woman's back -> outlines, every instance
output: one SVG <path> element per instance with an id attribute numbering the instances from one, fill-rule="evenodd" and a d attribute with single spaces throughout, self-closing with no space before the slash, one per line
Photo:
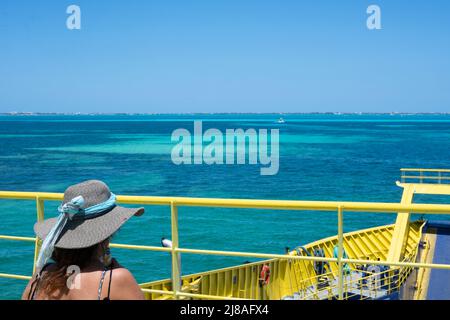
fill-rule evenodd
<path id="1" fill-rule="evenodd" d="M 136 300 L 144 299 L 144 296 L 133 276 L 128 270 L 115 263 L 108 269 L 103 269 L 99 266 L 94 266 L 88 267 L 76 274 L 74 274 L 67 279 L 66 287 L 56 289 L 50 293 L 45 289 L 45 282 L 51 274 L 58 270 L 55 264 L 47 266 L 41 273 L 40 279 L 36 281 L 37 273 L 33 278 L 28 285 L 23 294 L 22 299 L 45 300 L 121 300 L 131 299 Z"/>

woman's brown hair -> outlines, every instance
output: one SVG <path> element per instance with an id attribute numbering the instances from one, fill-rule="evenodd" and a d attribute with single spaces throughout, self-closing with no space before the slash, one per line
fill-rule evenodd
<path id="1" fill-rule="evenodd" d="M 69 266 L 77 266 L 82 269 L 88 266 L 97 255 L 100 247 L 103 246 L 103 242 L 86 248 L 76 249 L 67 249 L 55 248 L 52 257 L 55 262 L 55 270 L 43 272 L 41 279 L 35 284 L 39 286 L 36 290 L 41 290 L 44 294 L 52 299 L 57 299 L 68 292 L 69 290 L 67 283 L 68 278 L 73 274 L 67 274 Z"/>

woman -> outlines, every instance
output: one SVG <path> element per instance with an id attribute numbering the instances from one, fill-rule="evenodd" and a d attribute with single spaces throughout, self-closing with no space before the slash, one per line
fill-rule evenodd
<path id="1" fill-rule="evenodd" d="M 99 300 L 132 299 L 144 299 L 144 295 L 131 273 L 120 265 L 115 259 L 111 259 L 109 251 L 109 241 L 113 234 L 133 215 L 140 216 L 144 213 L 144 208 L 128 208 L 117 206 L 115 196 L 104 182 L 91 180 L 70 187 L 65 191 L 63 203 L 58 209 L 60 213 L 57 218 L 48 219 L 35 224 L 34 229 L 37 236 L 43 241 L 36 265 L 36 272 L 28 284 L 21 299 L 55 299 L 60 300 L 95 299 Z"/>

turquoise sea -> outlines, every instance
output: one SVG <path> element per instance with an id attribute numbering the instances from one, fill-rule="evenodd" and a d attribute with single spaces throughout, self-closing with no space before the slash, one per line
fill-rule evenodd
<path id="1" fill-rule="evenodd" d="M 194 114 L 190 115 L 78 115 L 0 116 L 0 190 L 62 192 L 69 185 L 88 179 L 100 179 L 106 182 L 116 194 L 174 196 L 273 199 L 373 201 L 399 202 L 402 190 L 395 185 L 401 167 L 450 168 L 450 115 L 418 115 L 276 114 Z M 180 242 L 181 247 L 211 249 L 283 253 L 286 247 L 292 248 L 336 233 L 336 214 L 332 212 L 302 212 L 237 209 L 179 208 Z M 193 132 L 193 120 L 203 120 L 204 129 L 216 128 L 222 131 L 232 128 L 278 128 L 280 132 L 280 167 L 277 175 L 261 177 L 259 165 L 174 165 L 169 154 L 175 143 L 171 142 L 171 133 L 178 128 L 185 128 Z M 170 212 L 167 206 L 147 206 L 144 216 L 131 219 L 115 237 L 114 242 L 160 246 L 160 237 L 170 237 Z M 170 258 L 168 254 L 113 249 L 113 255 L 133 272 L 139 283 L 170 277 Z M 36 204 L 32 201 L 0 200 L 0 235 L 33 236 L 33 227 L 36 217 Z M 0 240 L 0 273 L 30 274 L 32 270 L 33 243 Z M 191 255 L 182 255 L 182 274 L 214 269 L 244 262 L 243 258 Z M 394 222 L 395 215 L 381 214 L 346 213 L 344 223 L 345 231 L 349 231 Z M 0 299 L 15 299 L 20 297 L 26 281 L 0 278 Z M 55 216 L 58 203 L 46 202 L 46 217 Z M 447 199 L 418 197 L 417 201 L 443 202 Z M 279 117 L 285 118 L 285 124 L 276 123 Z"/>

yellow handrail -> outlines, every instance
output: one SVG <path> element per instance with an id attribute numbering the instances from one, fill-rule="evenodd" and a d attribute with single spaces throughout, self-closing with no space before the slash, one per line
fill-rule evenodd
<path id="1" fill-rule="evenodd" d="M 232 208 L 266 209 L 277 210 L 302 210 L 325 211 L 337 211 L 340 206 L 347 211 L 358 212 L 393 213 L 400 211 L 407 211 L 413 213 L 444 214 L 445 215 L 450 214 L 450 205 L 440 204 L 413 204 L 403 205 L 398 203 L 380 202 L 357 202 L 335 201 L 309 201 L 287 200 L 265 200 L 243 199 L 205 198 L 175 197 L 141 196 L 135 196 L 117 195 L 117 203 L 128 204 L 153 205 L 170 205 L 173 203 L 177 206 L 211 207 Z M 57 193 L 26 192 L 6 191 L 0 191 L 0 199 L 35 200 L 38 198 L 42 201 L 46 200 L 55 201 L 63 199 L 63 193 Z"/>
<path id="2" fill-rule="evenodd" d="M 450 174 L 450 169 L 434 169 L 412 168 L 400 168 L 401 174 L 401 181 L 405 183 L 407 179 L 419 180 L 420 183 L 424 183 L 425 180 L 428 180 L 427 183 L 434 183 L 437 181 L 438 184 L 450 180 L 449 172 Z"/>
<path id="3" fill-rule="evenodd" d="M 445 172 L 450 173 L 450 169 L 434 169 L 416 168 L 401 168 L 400 171 L 405 172 L 440 172 Z"/>
<path id="4" fill-rule="evenodd" d="M 395 262 L 347 259 L 343 258 L 343 210 L 357 212 L 394 213 L 401 212 L 437 214 L 446 215 L 450 214 L 450 205 L 434 204 L 411 204 L 405 205 L 397 203 L 324 201 L 265 200 L 239 199 L 196 198 L 180 197 L 132 196 L 121 195 L 116 197 L 119 203 L 128 204 L 155 205 L 168 205 L 171 209 L 172 240 L 173 248 L 166 248 L 151 246 L 123 244 L 111 244 L 111 247 L 126 249 L 170 252 L 172 256 L 172 277 L 173 291 L 141 289 L 145 292 L 161 293 L 171 295 L 175 298 L 183 296 L 204 299 L 232 299 L 231 297 L 197 294 L 182 292 L 180 287 L 181 277 L 179 270 L 179 253 L 232 256 L 294 260 L 338 262 L 340 271 L 343 263 L 384 265 L 404 267 L 416 267 L 445 269 L 450 270 L 450 264 L 437 264 L 402 262 Z M 178 240 L 178 206 L 190 206 L 236 208 L 288 210 L 334 211 L 338 212 L 338 245 L 339 253 L 337 258 L 316 257 L 229 251 L 205 250 L 179 247 Z M 37 219 L 41 221 L 44 217 L 44 201 L 60 201 L 63 197 L 63 193 L 0 191 L 0 199 L 36 200 L 37 206 Z M 35 237 L 21 237 L 1 234 L 0 239 L 18 241 L 34 241 L 37 253 L 39 243 Z M 338 287 L 339 299 L 343 299 L 343 273 L 339 272 Z M 0 277 L 28 280 L 29 276 L 0 273 Z"/>

